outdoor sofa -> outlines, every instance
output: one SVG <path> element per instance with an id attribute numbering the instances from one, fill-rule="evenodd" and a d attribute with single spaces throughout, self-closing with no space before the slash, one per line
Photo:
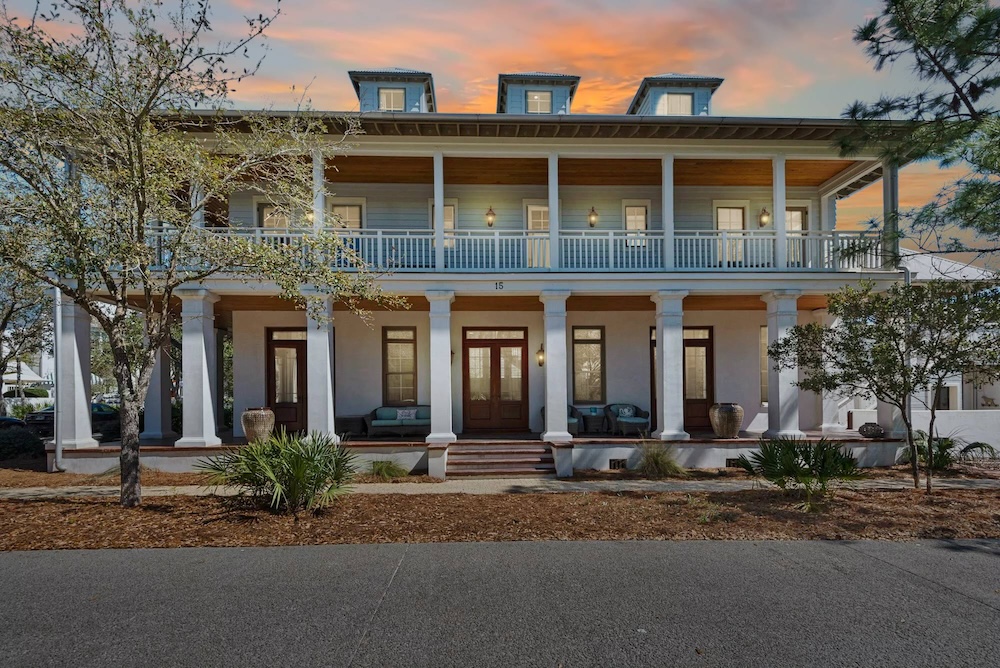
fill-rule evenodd
<path id="1" fill-rule="evenodd" d="M 604 411 L 612 435 L 620 433 L 624 436 L 633 433 L 640 435 L 649 431 L 649 413 L 632 404 L 622 403 L 616 403 L 605 406 Z"/>
<path id="2" fill-rule="evenodd" d="M 364 417 L 368 437 L 386 434 L 402 436 L 407 435 L 429 435 L 431 428 L 430 409 L 428 405 L 394 407 L 382 406 L 375 409 L 369 414 Z"/>

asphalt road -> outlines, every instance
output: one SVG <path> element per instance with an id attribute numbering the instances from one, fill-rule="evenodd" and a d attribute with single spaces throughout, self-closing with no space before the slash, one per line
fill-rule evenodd
<path id="1" fill-rule="evenodd" d="M 990 666 L 1000 661 L 1000 541 L 902 543 L 768 542 L 519 543 L 329 546 L 319 547 L 29 552 L 0 554 L 0 666 L 584 666 L 874 666 Z"/>

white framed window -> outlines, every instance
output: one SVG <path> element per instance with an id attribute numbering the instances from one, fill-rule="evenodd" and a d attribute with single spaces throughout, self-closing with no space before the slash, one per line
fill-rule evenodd
<path id="1" fill-rule="evenodd" d="M 622 217 L 624 229 L 628 233 L 627 246 L 642 246 L 646 245 L 645 233 L 649 228 L 650 208 L 651 200 L 625 199 L 622 203 Z"/>
<path id="2" fill-rule="evenodd" d="M 444 203 L 443 212 L 444 230 L 447 232 L 456 230 L 458 202 L 458 198 L 445 198 Z M 428 212 L 429 228 L 433 230 L 434 226 L 434 198 L 428 198 Z M 444 248 L 453 248 L 455 244 L 454 238 L 445 239 Z"/>
<path id="3" fill-rule="evenodd" d="M 366 198 L 333 198 L 329 200 L 329 212 L 331 216 L 331 226 L 344 229 L 362 229 L 367 227 L 366 214 Z"/>
<path id="4" fill-rule="evenodd" d="M 684 115 L 689 116 L 693 115 L 693 94 L 685 93 L 665 93 L 658 99 L 655 111 L 656 115 Z"/>
<path id="5" fill-rule="evenodd" d="M 747 223 L 749 207 L 749 200 L 715 200 L 713 203 L 713 213 L 716 230 L 724 231 L 730 231 L 743 230 L 747 229 Z"/>
<path id="6" fill-rule="evenodd" d="M 523 200 L 524 227 L 528 232 L 547 232 L 550 228 L 550 222 L 548 201 L 543 199 Z M 542 234 L 532 235 L 527 247 L 527 263 L 529 267 L 549 267 L 549 260 L 546 242 L 537 240 Z"/>
<path id="7" fill-rule="evenodd" d="M 286 207 L 276 202 L 270 197 L 263 195 L 256 195 L 252 198 L 254 214 L 254 226 L 269 233 L 277 233 L 287 231 L 292 225 L 292 220 Z"/>
<path id="8" fill-rule="evenodd" d="M 394 112 L 400 112 L 404 111 L 405 105 L 405 89 L 399 88 L 378 88 L 379 102 L 379 111 Z"/>
<path id="9" fill-rule="evenodd" d="M 552 114 L 552 91 L 525 91 L 526 98 L 525 109 L 527 114 Z"/>

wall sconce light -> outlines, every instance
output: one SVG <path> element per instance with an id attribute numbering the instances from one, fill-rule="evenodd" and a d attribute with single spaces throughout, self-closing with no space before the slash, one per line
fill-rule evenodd
<path id="1" fill-rule="evenodd" d="M 496 215 L 491 205 L 486 213 L 485 218 L 488 227 L 492 228 L 496 219 Z"/>
<path id="2" fill-rule="evenodd" d="M 759 215 L 758 220 L 760 227 L 764 227 L 768 226 L 771 222 L 771 215 L 765 207 L 763 207 Z"/>
<path id="3" fill-rule="evenodd" d="M 588 216 L 589 226 L 592 228 L 596 227 L 599 219 L 599 215 L 595 208 L 592 206 Z"/>
<path id="4" fill-rule="evenodd" d="M 539 349 L 536 353 L 536 359 L 539 367 L 544 366 L 545 361 L 545 357 L 544 344 L 541 344 Z"/>

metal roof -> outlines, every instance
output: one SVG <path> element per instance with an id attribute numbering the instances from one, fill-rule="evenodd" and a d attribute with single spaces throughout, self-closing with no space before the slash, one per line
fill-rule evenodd
<path id="1" fill-rule="evenodd" d="M 424 83 L 428 112 L 436 112 L 436 98 L 432 73 L 423 71 L 396 67 L 374 69 L 356 70 L 348 71 L 348 75 L 351 80 L 356 93 L 360 97 L 360 80 L 379 79 L 390 81 L 410 81 Z"/>
<path id="2" fill-rule="evenodd" d="M 570 84 L 570 99 L 574 98 L 581 78 L 575 75 L 539 72 L 523 72 L 519 73 L 502 73 L 498 75 L 497 106 L 497 114 L 503 113 L 506 106 L 507 88 L 508 81 L 534 82 L 541 83 L 554 83 L 560 85 Z"/>
<path id="3" fill-rule="evenodd" d="M 725 80 L 719 77 L 673 73 L 665 73 L 657 75 L 645 77 L 642 81 L 627 109 L 627 114 L 636 114 L 640 105 L 652 86 L 666 84 L 680 86 L 690 86 L 706 88 L 711 88 L 713 94 Z"/>

